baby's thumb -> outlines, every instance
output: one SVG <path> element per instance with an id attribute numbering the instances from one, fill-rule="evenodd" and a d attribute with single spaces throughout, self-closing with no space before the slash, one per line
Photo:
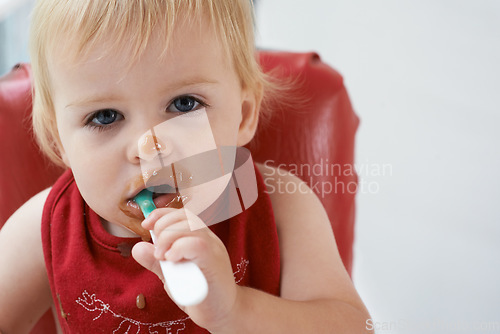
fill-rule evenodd
<path id="1" fill-rule="evenodd" d="M 163 283 L 164 279 L 159 262 L 158 262 L 154 256 L 154 252 L 155 248 L 153 244 L 146 242 L 138 242 L 132 249 L 132 256 L 140 265 L 156 274 Z"/>
<path id="2" fill-rule="evenodd" d="M 132 249 L 132 256 L 140 265 L 156 274 L 161 281 L 163 282 L 165 290 L 171 299 L 172 298 L 168 289 L 165 283 L 164 277 L 161 269 L 160 264 L 154 256 L 155 248 L 153 244 L 146 242 L 138 242 Z M 184 308 L 179 306 L 183 310 L 184 312 Z"/>

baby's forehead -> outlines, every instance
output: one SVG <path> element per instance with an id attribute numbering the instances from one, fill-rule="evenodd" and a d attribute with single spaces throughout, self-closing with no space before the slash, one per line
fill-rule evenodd
<path id="1" fill-rule="evenodd" d="M 182 48 L 189 44 L 196 43 L 200 53 L 203 53 L 207 46 L 213 47 L 215 45 L 221 52 L 220 61 L 232 63 L 233 53 L 226 35 L 220 28 L 216 28 L 205 14 L 195 20 L 191 17 L 187 20 L 178 20 L 173 24 L 158 25 L 149 30 L 143 29 L 142 34 L 135 29 L 120 29 L 110 28 L 106 30 L 103 26 L 100 31 L 90 38 L 85 31 L 73 31 L 69 30 L 61 31 L 53 37 L 53 42 L 49 48 L 47 57 L 56 62 L 61 62 L 75 66 L 84 63 L 109 59 L 126 69 L 132 66 L 146 54 L 146 50 L 155 49 L 154 55 L 158 58 L 149 60 L 153 62 L 160 62 L 176 48 Z"/>
<path id="2" fill-rule="evenodd" d="M 153 100 L 153 93 L 164 96 L 168 93 L 184 90 L 189 91 L 195 90 L 200 94 L 206 94 L 221 85 L 241 86 L 241 78 L 231 63 L 223 60 L 224 55 L 215 35 L 208 29 L 202 29 L 198 26 L 190 26 L 173 33 L 167 47 L 160 33 L 152 35 L 142 49 L 137 50 L 130 45 L 114 43 L 114 35 L 105 36 L 99 41 L 95 40 L 85 46 L 80 53 L 78 41 L 65 46 L 65 50 L 57 50 L 49 61 L 49 67 L 52 93 L 61 106 L 61 96 L 69 100 L 73 96 L 79 100 L 84 92 L 93 92 L 91 96 L 121 96 L 125 92 L 142 92 L 140 96 L 150 96 Z M 136 83 L 142 83 L 139 87 Z M 65 103 L 74 104 L 70 101 Z M 147 87 L 146 91 L 141 90 Z"/>

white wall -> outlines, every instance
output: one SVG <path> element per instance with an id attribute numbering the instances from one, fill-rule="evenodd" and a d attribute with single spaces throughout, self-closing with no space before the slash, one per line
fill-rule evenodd
<path id="1" fill-rule="evenodd" d="M 500 1 L 494 0 L 260 0 L 257 5 L 259 45 L 264 48 L 319 52 L 323 59 L 343 74 L 355 109 L 362 121 L 357 137 L 357 164 L 366 167 L 360 178 L 372 187 L 358 195 L 354 281 L 372 316 L 379 333 L 500 333 L 500 176 L 500 134 Z M 377 176 L 377 167 L 392 166 L 384 174 Z"/>
<path id="2" fill-rule="evenodd" d="M 0 76 L 6 73 L 16 64 L 20 62 L 26 62 L 29 60 L 27 47 L 28 43 L 29 17 L 30 12 L 35 0 L 0 0 Z"/>

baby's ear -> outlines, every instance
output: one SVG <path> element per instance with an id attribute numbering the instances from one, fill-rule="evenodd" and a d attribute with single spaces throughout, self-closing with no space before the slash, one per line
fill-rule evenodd
<path id="1" fill-rule="evenodd" d="M 241 107 L 242 117 L 238 132 L 237 145 L 239 146 L 243 146 L 249 143 L 255 134 L 257 128 L 259 116 L 259 112 L 263 95 L 262 87 L 254 90 L 248 89 L 243 90 L 242 95 Z"/>

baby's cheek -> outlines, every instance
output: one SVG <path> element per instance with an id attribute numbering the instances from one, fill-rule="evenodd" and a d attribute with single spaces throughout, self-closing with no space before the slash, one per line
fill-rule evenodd
<path id="1" fill-rule="evenodd" d="M 218 147 L 223 146 L 236 146 L 238 131 L 238 127 L 233 124 L 231 124 L 226 127 L 220 128 L 214 128 L 213 130 L 213 134 L 215 142 Z"/>

